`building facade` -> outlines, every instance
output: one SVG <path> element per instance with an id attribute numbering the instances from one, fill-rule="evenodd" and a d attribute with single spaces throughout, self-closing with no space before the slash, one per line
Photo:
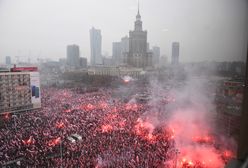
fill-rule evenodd
<path id="1" fill-rule="evenodd" d="M 129 40 L 128 36 L 124 36 L 126 37 L 121 38 L 121 48 L 122 56 L 123 58 L 123 53 L 129 52 Z"/>
<path id="2" fill-rule="evenodd" d="M 108 76 L 119 77 L 130 76 L 134 78 L 138 78 L 142 76 L 143 74 L 143 69 L 141 68 L 120 67 L 112 66 L 95 66 L 89 69 L 88 70 L 88 75 L 95 75 Z"/>
<path id="3" fill-rule="evenodd" d="M 241 119 L 242 107 L 244 88 L 244 81 L 239 79 L 234 79 L 230 80 L 227 80 L 223 81 L 217 91 L 216 100 L 216 107 L 217 113 L 216 120 L 218 131 L 223 134 L 227 136 L 231 136 L 235 138 L 235 139 L 238 137 L 240 129 L 240 123 Z"/>
<path id="4" fill-rule="evenodd" d="M 7 65 L 11 65 L 11 57 L 10 56 L 6 56 L 5 61 L 6 66 Z"/>
<path id="5" fill-rule="evenodd" d="M 81 57 L 80 58 L 80 68 L 87 68 L 87 58 Z"/>
<path id="6" fill-rule="evenodd" d="M 122 49 L 121 42 L 113 42 L 112 47 L 112 57 L 114 61 L 115 65 L 119 65 L 121 62 L 122 57 L 121 59 L 122 56 Z"/>
<path id="7" fill-rule="evenodd" d="M 90 28 L 90 39 L 91 55 L 91 65 L 101 65 L 102 63 L 102 41 L 101 30 L 97 29 L 94 28 L 94 26 L 91 30 Z"/>
<path id="8" fill-rule="evenodd" d="M 126 36 L 120 39 L 122 40 L 119 42 L 113 42 L 112 49 L 112 55 L 113 61 L 115 65 L 123 65 L 124 63 L 124 59 L 125 53 L 128 53 L 129 51 L 129 40 L 128 36 Z"/>
<path id="9" fill-rule="evenodd" d="M 79 46 L 74 44 L 75 45 L 68 45 L 67 48 L 67 64 L 72 67 L 79 67 L 80 65 L 80 55 Z"/>
<path id="10" fill-rule="evenodd" d="M 127 53 L 125 53 L 125 57 L 124 62 L 128 65 L 132 67 L 143 68 L 151 67 L 152 65 L 152 53 L 148 52 L 147 51 L 147 31 L 143 31 L 142 25 L 141 16 L 138 9 L 138 15 L 137 13 L 134 29 L 134 31 L 130 31 L 129 34 L 129 52 Z"/>
<path id="11" fill-rule="evenodd" d="M 1 72 L 0 75 L 0 113 L 5 113 L 23 111 L 39 108 L 41 107 L 41 100 L 40 81 L 39 72 L 35 71 L 31 72 L 27 71 L 22 71 L 24 72 Z M 21 68 L 24 69 L 26 68 Z"/>
<path id="12" fill-rule="evenodd" d="M 173 42 L 172 45 L 172 57 L 171 61 L 172 65 L 176 65 L 179 64 L 179 50 L 180 46 L 179 42 Z"/>
<path id="13" fill-rule="evenodd" d="M 160 55 L 160 47 L 155 46 L 152 48 L 153 58 L 153 65 L 158 66 L 159 65 Z"/>

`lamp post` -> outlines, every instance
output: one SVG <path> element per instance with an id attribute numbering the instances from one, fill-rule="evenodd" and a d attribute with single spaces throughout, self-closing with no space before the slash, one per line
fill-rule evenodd
<path id="1" fill-rule="evenodd" d="M 61 164 L 61 168 L 63 168 L 63 157 L 62 144 L 62 138 L 60 141 L 60 150 Z"/>
<path id="2" fill-rule="evenodd" d="M 180 155 L 180 151 L 177 149 L 175 149 L 176 156 L 175 159 L 175 168 L 177 168 L 178 155 L 179 153 Z"/>
<path id="3" fill-rule="evenodd" d="M 12 118 L 14 118 L 15 131 L 17 132 L 16 124 L 16 120 L 17 116 L 15 115 L 13 115 Z"/>

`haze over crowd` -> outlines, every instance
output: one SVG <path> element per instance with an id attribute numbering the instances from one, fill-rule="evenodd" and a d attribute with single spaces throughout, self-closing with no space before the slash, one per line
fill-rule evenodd
<path id="1" fill-rule="evenodd" d="M 112 52 L 112 42 L 119 41 L 121 37 L 128 35 L 129 31 L 133 29 L 133 24 L 137 10 L 137 0 L 52 0 L 0 0 L 0 62 L 4 62 L 5 56 L 22 56 L 31 57 L 33 62 L 38 58 L 48 58 L 55 59 L 66 57 L 66 45 L 74 43 L 80 45 L 81 56 L 89 58 L 90 54 L 89 29 L 93 26 L 102 30 L 103 42 L 103 54 L 111 56 Z M 201 61 L 232 61 L 236 60 L 243 61 L 245 60 L 247 42 L 247 0 L 190 0 L 186 1 L 174 0 L 140 0 L 140 10 L 144 29 L 148 31 L 148 41 L 151 46 L 156 45 L 161 46 L 161 55 L 171 56 L 171 43 L 174 41 L 179 41 L 181 45 L 180 58 L 182 62 Z"/>

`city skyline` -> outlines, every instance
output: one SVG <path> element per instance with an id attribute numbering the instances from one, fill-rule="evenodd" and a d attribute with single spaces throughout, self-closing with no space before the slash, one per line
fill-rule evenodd
<path id="1" fill-rule="evenodd" d="M 102 51 L 111 55 L 112 51 L 112 42 L 116 41 L 128 34 L 128 30 L 132 30 L 134 17 L 137 11 L 137 0 L 119 1 L 108 0 L 101 2 L 95 0 L 91 1 L 87 0 L 80 2 L 76 0 L 70 1 L 65 0 L 50 2 L 46 0 L 33 2 L 29 0 L 25 0 L 21 2 L 14 0 L 12 1 L 0 0 L 0 16 L 1 24 L 0 37 L 0 62 L 3 63 L 6 56 L 11 56 L 13 60 L 17 56 L 23 56 L 30 57 L 35 60 L 39 57 L 44 59 L 49 58 L 57 59 L 66 57 L 65 47 L 69 44 L 76 44 L 80 46 L 82 55 L 89 59 L 90 57 L 90 42 L 88 34 L 88 30 L 93 26 L 101 29 L 103 38 L 102 45 Z M 182 62 L 212 60 L 218 61 L 231 60 L 244 60 L 246 40 L 247 6 L 244 0 L 236 2 L 220 0 L 217 2 L 212 1 L 210 2 L 198 1 L 182 2 L 178 3 L 171 0 L 162 1 L 162 0 L 153 1 L 143 0 L 140 5 L 144 26 L 149 33 L 148 40 L 152 46 L 160 46 L 162 55 L 166 55 L 169 58 L 171 54 L 171 45 L 173 41 L 179 41 L 181 45 L 181 52 L 180 59 Z M 64 9 L 68 9 L 67 13 Z M 208 12 L 211 8 L 211 13 Z M 94 5 L 98 3 L 97 7 Z"/>

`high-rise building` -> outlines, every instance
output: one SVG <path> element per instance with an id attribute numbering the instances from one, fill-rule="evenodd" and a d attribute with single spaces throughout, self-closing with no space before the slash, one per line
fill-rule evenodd
<path id="1" fill-rule="evenodd" d="M 168 61 L 168 59 L 166 55 L 162 55 L 159 61 L 159 66 L 161 67 L 165 67 L 167 65 Z"/>
<path id="2" fill-rule="evenodd" d="M 120 39 L 122 40 L 119 42 L 113 42 L 112 51 L 112 57 L 115 65 L 120 65 L 124 63 L 124 57 L 125 53 L 128 53 L 129 51 L 129 40 L 128 36 L 126 36 Z"/>
<path id="3" fill-rule="evenodd" d="M 129 52 L 129 40 L 128 36 L 124 36 L 126 37 L 121 38 L 121 48 L 122 54 L 126 52 Z"/>
<path id="4" fill-rule="evenodd" d="M 80 59 L 80 55 L 79 46 L 74 44 L 75 45 L 68 45 L 67 48 L 67 64 L 72 67 L 79 67 Z"/>
<path id="5" fill-rule="evenodd" d="M 160 47 L 155 46 L 152 48 L 153 56 L 153 65 L 157 65 L 156 66 L 159 64 L 160 56 Z"/>
<path id="6" fill-rule="evenodd" d="M 114 61 L 115 64 L 118 65 L 121 63 L 122 51 L 122 49 L 121 42 L 113 42 L 112 47 L 112 57 Z"/>
<path id="7" fill-rule="evenodd" d="M 6 56 L 5 61 L 6 65 L 11 65 L 11 57 L 10 56 Z"/>
<path id="8" fill-rule="evenodd" d="M 80 59 L 80 67 L 83 68 L 87 68 L 87 58 L 81 57 L 80 57 L 79 61 Z"/>
<path id="9" fill-rule="evenodd" d="M 147 52 L 150 52 L 150 45 L 151 44 L 147 43 Z"/>
<path id="10" fill-rule="evenodd" d="M 138 8 L 138 15 L 137 13 L 134 29 L 134 31 L 130 31 L 129 34 L 129 52 L 125 54 L 125 63 L 127 63 L 127 65 L 134 67 L 144 68 L 152 66 L 152 53 L 147 52 L 147 31 L 143 31 L 141 17 L 139 10 Z"/>
<path id="11" fill-rule="evenodd" d="M 179 64 L 179 50 L 180 46 L 179 42 L 173 42 L 172 45 L 172 60 L 171 61 L 172 65 L 176 65 Z"/>
<path id="12" fill-rule="evenodd" d="M 128 36 L 124 36 L 126 37 L 121 38 L 121 53 L 120 64 L 123 64 L 124 63 L 124 59 L 125 53 L 129 52 L 129 40 Z"/>
<path id="13" fill-rule="evenodd" d="M 101 30 L 96 29 L 93 27 L 94 28 L 90 29 L 90 38 L 91 54 L 91 65 L 97 65 L 102 64 L 102 41 Z"/>
<path id="14" fill-rule="evenodd" d="M 24 111 L 33 109 L 42 107 L 41 106 L 41 99 L 40 80 L 39 73 L 37 67 L 19 67 L 21 68 L 13 67 L 15 68 L 11 68 L 11 72 L 0 72 L 0 113 Z"/>

